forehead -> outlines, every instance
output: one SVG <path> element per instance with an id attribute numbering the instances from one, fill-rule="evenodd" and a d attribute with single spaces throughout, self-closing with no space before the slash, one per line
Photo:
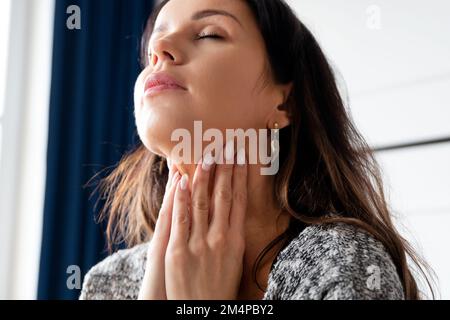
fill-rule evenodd
<path id="1" fill-rule="evenodd" d="M 161 10 L 155 22 L 155 29 L 164 24 L 173 24 L 189 22 L 194 14 L 200 11 L 211 10 L 219 10 L 228 12 L 237 17 L 243 26 L 248 24 L 252 17 L 250 10 L 243 0 L 170 0 Z M 219 14 L 213 17 L 216 18 L 221 16 Z"/>

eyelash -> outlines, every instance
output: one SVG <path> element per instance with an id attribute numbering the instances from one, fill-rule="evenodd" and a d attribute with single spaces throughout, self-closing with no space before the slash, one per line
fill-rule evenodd
<path id="1" fill-rule="evenodd" d="M 218 35 L 219 34 L 211 33 L 201 33 L 197 35 L 196 40 L 200 40 L 208 38 L 220 40 L 218 39 L 223 39 L 224 38 Z"/>

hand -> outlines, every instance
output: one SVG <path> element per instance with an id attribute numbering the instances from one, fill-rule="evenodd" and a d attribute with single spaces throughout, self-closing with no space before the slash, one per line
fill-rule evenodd
<path id="1" fill-rule="evenodd" d="M 206 157 L 204 164 L 200 161 L 195 171 L 192 188 L 192 198 L 188 188 L 188 183 L 186 174 L 177 184 L 173 204 L 173 214 L 169 241 L 165 258 L 165 269 L 166 291 L 167 299 L 237 299 L 242 274 L 243 260 L 245 247 L 244 234 L 244 226 L 247 203 L 247 169 L 244 150 L 239 150 L 238 155 L 238 162 L 244 165 L 222 164 L 216 164 L 215 179 L 210 203 L 208 192 L 208 186 L 213 165 L 209 168 L 208 163 L 212 163 L 212 156 Z M 234 158 L 234 155 L 226 151 L 227 158 Z M 208 223 L 210 215 L 212 221 Z"/>
<path id="2" fill-rule="evenodd" d="M 169 174 L 166 186 L 164 198 L 162 204 L 156 224 L 154 233 L 147 252 L 147 259 L 144 277 L 139 294 L 138 299 L 153 300 L 167 300 L 165 284 L 165 267 L 164 262 L 167 246 L 169 239 L 172 217 L 173 201 L 177 184 L 180 179 L 180 175 L 174 166 L 170 166 L 169 170 Z"/>

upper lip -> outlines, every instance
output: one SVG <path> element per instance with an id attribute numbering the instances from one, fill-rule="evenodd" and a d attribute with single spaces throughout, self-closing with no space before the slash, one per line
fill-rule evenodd
<path id="1" fill-rule="evenodd" d="M 181 88 L 182 89 L 186 90 L 186 88 L 177 80 L 172 76 L 166 73 L 162 72 L 158 72 L 150 75 L 146 78 L 145 83 L 144 92 L 153 87 L 163 85 L 175 85 Z"/>

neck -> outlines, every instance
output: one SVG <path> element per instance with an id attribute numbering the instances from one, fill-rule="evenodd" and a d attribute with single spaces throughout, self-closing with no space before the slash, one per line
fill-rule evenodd
<path id="1" fill-rule="evenodd" d="M 268 244 L 286 230 L 289 222 L 289 215 L 281 210 L 274 197 L 274 176 L 264 176 L 260 175 L 259 167 L 255 166 L 250 166 L 248 191 L 249 193 L 246 217 L 245 234 L 246 249 L 243 264 L 243 272 L 239 295 L 238 299 L 262 299 L 264 292 L 259 289 L 253 278 L 254 267 L 258 257 Z M 259 262 L 256 277 L 257 282 L 262 289 L 266 287 L 271 265 L 276 256 L 281 243 L 278 243 L 267 252 Z"/>

